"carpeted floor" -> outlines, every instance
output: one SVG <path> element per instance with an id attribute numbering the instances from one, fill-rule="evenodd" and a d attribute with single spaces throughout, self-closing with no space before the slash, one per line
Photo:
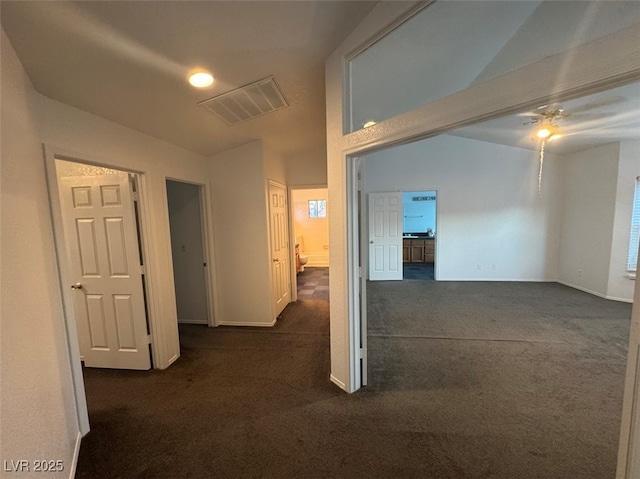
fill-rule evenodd
<path id="1" fill-rule="evenodd" d="M 328 302 L 303 299 L 288 306 L 274 329 L 181 326 L 182 358 L 167 370 L 142 372 L 86 369 L 85 376 L 92 431 L 83 439 L 76 478 L 398 478 L 610 479 L 614 478 L 630 305 L 607 301 L 555 284 L 507 283 L 451 283 L 408 281 L 369 284 L 369 346 L 370 386 L 349 396 L 329 382 L 329 343 Z"/>

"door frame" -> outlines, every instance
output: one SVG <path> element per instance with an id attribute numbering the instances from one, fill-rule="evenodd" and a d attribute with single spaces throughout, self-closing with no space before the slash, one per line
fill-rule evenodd
<path id="1" fill-rule="evenodd" d="M 292 186 L 288 187 L 288 207 L 289 229 L 290 259 L 292 284 L 291 301 L 293 302 L 297 301 L 297 274 L 295 262 L 295 246 L 294 210 L 292 207 L 294 191 L 299 191 L 317 189 L 328 189 L 327 183 L 323 184 L 301 185 Z M 294 283 L 296 287 L 293 287 Z M 294 246 L 292 249 L 291 245 Z"/>
<path id="2" fill-rule="evenodd" d="M 366 23 L 359 25 L 326 62 L 327 105 L 328 175 L 339 208 L 336 231 L 331 236 L 331 244 L 337 248 L 336 265 L 347 270 L 349 277 L 340 279 L 332 288 L 339 292 L 332 304 L 332 350 L 332 381 L 348 392 L 354 392 L 362 386 L 356 354 L 360 338 L 354 334 L 354 326 L 360 323 L 360 311 L 353 306 L 360 289 L 352 279 L 358 267 L 358 240 L 352 219 L 358 208 L 350 173 L 354 165 L 354 157 L 400 144 L 431 137 L 453 129 L 525 110 L 547 102 L 564 101 L 636 81 L 640 78 L 640 60 L 634 40 L 636 32 L 628 28 L 569 50 L 561 52 L 433 102 L 382 121 L 367 129 L 349 132 L 347 126 L 350 103 L 348 88 L 350 84 L 349 60 L 414 14 L 414 9 L 392 3 L 376 7 Z M 640 467 L 640 455 L 631 446 L 640 436 L 640 415 L 636 409 L 640 403 L 640 319 L 640 311 L 634 303 L 620 438 L 617 478 L 630 478 Z M 634 301 L 638 300 L 640 288 L 636 287 Z M 345 235 L 348 243 L 342 247 Z M 567 62 L 571 63 L 571 69 L 566 68 Z"/>
<path id="3" fill-rule="evenodd" d="M 208 219 L 211 215 L 207 205 L 211 203 L 208 199 L 209 189 L 207 184 L 182 179 L 171 176 L 164 177 L 165 189 L 164 194 L 167 195 L 166 190 L 166 181 L 173 181 L 193 185 L 198 187 L 200 211 L 201 228 L 203 245 L 204 260 L 206 264 L 205 273 L 205 284 L 207 308 L 207 319 L 209 327 L 218 327 L 218 302 L 216 299 L 216 286 L 214 270 L 215 260 L 215 252 L 213 248 L 213 230 Z M 171 261 L 171 271 L 174 290 L 175 292 L 175 278 L 173 270 L 173 264 Z M 167 223 L 169 222 L 168 211 L 168 197 L 166 197 L 167 211 Z M 171 244 L 170 229 L 169 227 L 169 244 Z"/>
<path id="4" fill-rule="evenodd" d="M 145 194 L 147 190 L 146 179 L 144 173 L 123 168 L 117 165 L 112 165 L 86 159 L 86 154 L 81 158 L 76 154 L 65 150 L 44 145 L 44 160 L 53 230 L 59 285 L 65 322 L 66 337 L 70 359 L 72 380 L 77 407 L 79 427 L 82 436 L 90 430 L 78 337 L 74 300 L 71 290 L 64 286 L 72 283 L 70 260 L 67 255 L 65 234 L 63 224 L 62 209 L 55 160 L 63 160 L 88 165 L 113 169 L 138 176 L 136 183 L 138 197 L 139 219 L 139 242 L 146 272 L 144 295 L 151 338 L 150 350 L 152 367 L 157 367 L 158 355 L 156 349 L 159 340 L 154 322 L 156 299 L 153 293 L 156 281 L 149 273 L 148 255 L 149 247 L 149 235 L 145 233 L 150 229 L 148 214 L 149 208 Z"/>

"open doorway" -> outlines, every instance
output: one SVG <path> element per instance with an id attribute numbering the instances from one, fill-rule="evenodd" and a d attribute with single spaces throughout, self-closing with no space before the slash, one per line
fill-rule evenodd
<path id="1" fill-rule="evenodd" d="M 172 256 L 178 323 L 210 325 L 210 318 L 208 300 L 207 276 L 206 272 L 208 265 L 206 253 L 204 233 L 206 229 L 203 224 L 204 218 L 202 212 L 202 187 L 194 184 L 172 180 L 167 180 L 166 184 L 171 240 Z"/>
<path id="2" fill-rule="evenodd" d="M 295 242 L 295 266 L 297 281 L 297 299 L 308 299 L 329 300 L 329 231 L 328 226 L 329 216 L 328 189 L 324 187 L 292 189 L 291 194 L 293 209 L 293 215 L 292 229 Z"/>
<path id="3" fill-rule="evenodd" d="M 422 190 L 420 191 L 406 191 L 402 193 L 403 203 L 403 280 L 413 280 L 432 281 L 436 279 L 436 252 L 437 190 Z"/>

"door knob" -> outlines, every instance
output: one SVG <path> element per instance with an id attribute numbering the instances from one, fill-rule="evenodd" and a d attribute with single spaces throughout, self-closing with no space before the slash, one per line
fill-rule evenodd
<path id="1" fill-rule="evenodd" d="M 75 290 L 82 289 L 82 284 L 80 283 L 76 283 L 71 285 L 71 289 Z"/>
<path id="2" fill-rule="evenodd" d="M 275 263 L 279 262 L 279 259 L 273 259 L 274 264 Z"/>

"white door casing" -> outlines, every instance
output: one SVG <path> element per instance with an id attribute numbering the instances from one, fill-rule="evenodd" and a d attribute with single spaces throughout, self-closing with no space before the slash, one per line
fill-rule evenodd
<path id="1" fill-rule="evenodd" d="M 364 273 L 364 269 L 368 271 L 367 244 L 367 236 L 361 233 L 367 230 L 367 217 L 366 213 L 367 203 L 367 196 L 363 190 L 365 165 L 364 158 L 356 158 L 353 165 L 356 171 L 355 176 L 357 179 L 357 189 L 358 205 L 359 209 L 357 213 L 358 228 L 360 240 L 358 255 L 360 267 L 360 272 L 358 284 L 359 295 L 360 327 L 359 331 L 360 339 L 360 382 L 362 386 L 368 385 L 368 323 L 366 279 L 368 275 Z"/>
<path id="2" fill-rule="evenodd" d="M 73 284 L 69 285 L 74 289 L 74 307 L 76 315 L 80 349 L 85 365 L 91 367 L 146 370 L 151 368 L 148 336 L 143 291 L 140 255 L 132 193 L 128 173 L 81 177 L 68 177 L 59 179 L 59 188 L 63 221 Z"/>
<path id="3" fill-rule="evenodd" d="M 270 231 L 271 263 L 272 299 L 275 319 L 291 301 L 291 279 L 289 261 L 290 256 L 287 199 L 286 188 L 270 180 L 268 189 L 269 199 Z"/>
<path id="4" fill-rule="evenodd" d="M 384 192 L 382 193 L 369 193 L 369 280 L 373 281 L 386 280 L 403 280 L 402 257 L 403 209 L 401 192 Z"/>

